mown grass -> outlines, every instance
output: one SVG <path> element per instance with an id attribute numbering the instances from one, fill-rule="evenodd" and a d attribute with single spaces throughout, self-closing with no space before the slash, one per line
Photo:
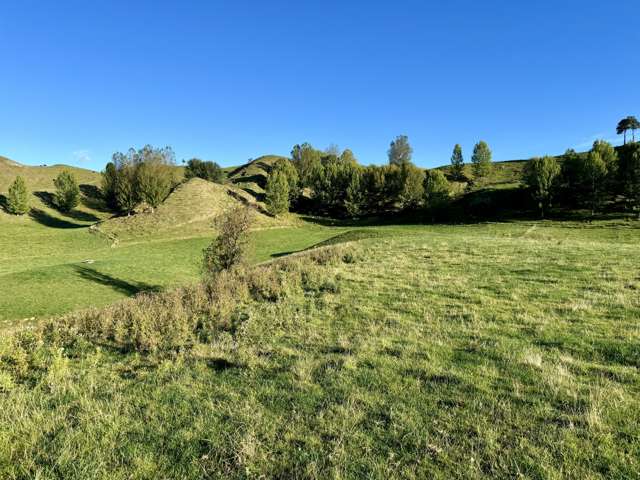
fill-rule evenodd
<path id="1" fill-rule="evenodd" d="M 0 405 L 0 478 L 636 478 L 640 470 L 640 305 L 637 263 L 640 232 L 634 224 L 615 225 L 539 223 L 492 224 L 428 228 L 417 226 L 380 228 L 376 237 L 346 244 L 342 262 L 306 262 L 304 253 L 294 258 L 301 266 L 282 296 L 242 302 L 233 330 L 223 328 L 206 341 L 201 340 L 185 351 L 161 354 L 136 353 L 86 335 L 65 344 L 22 338 L 18 354 L 3 342 Z"/>

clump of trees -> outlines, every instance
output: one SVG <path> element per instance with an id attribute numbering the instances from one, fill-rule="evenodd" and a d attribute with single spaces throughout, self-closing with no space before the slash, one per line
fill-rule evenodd
<path id="1" fill-rule="evenodd" d="M 222 169 L 216 162 L 209 161 L 205 161 L 195 158 L 188 160 L 185 170 L 185 179 L 199 178 L 216 183 L 222 183 L 224 176 Z"/>
<path id="2" fill-rule="evenodd" d="M 618 135 L 623 134 L 624 136 L 624 145 L 628 144 L 627 143 L 627 131 L 632 130 L 632 140 L 635 144 L 635 130 L 640 129 L 640 123 L 635 116 L 628 116 L 620 121 L 617 126 L 616 131 Z"/>
<path id="3" fill-rule="evenodd" d="M 56 189 L 54 195 L 54 204 L 60 211 L 67 212 L 72 210 L 79 204 L 80 190 L 74 174 L 67 170 L 63 170 L 54 180 L 54 185 Z"/>
<path id="4" fill-rule="evenodd" d="M 115 152 L 111 161 L 106 167 L 102 179 L 102 193 L 107 204 L 116 210 L 124 214 L 130 214 L 140 203 L 144 202 L 153 210 L 168 196 L 175 184 L 174 166 L 175 162 L 175 155 L 171 147 L 157 148 L 148 145 L 138 150 L 131 148 L 127 153 Z"/>
<path id="5" fill-rule="evenodd" d="M 9 187 L 7 199 L 7 209 L 9 213 L 16 215 L 23 215 L 29 211 L 29 196 L 25 180 L 21 176 L 17 176 L 13 183 Z"/>

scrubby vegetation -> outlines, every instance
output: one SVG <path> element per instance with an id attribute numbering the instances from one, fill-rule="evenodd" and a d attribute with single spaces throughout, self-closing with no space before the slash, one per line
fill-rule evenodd
<path id="1" fill-rule="evenodd" d="M 15 180 L 9 188 L 7 199 L 7 209 L 9 213 L 16 215 L 22 215 L 28 212 L 29 208 L 29 201 L 26 183 L 21 176 L 17 176 Z"/>
<path id="2" fill-rule="evenodd" d="M 158 294 L 145 294 L 112 307 L 72 314 L 36 329 L 3 336 L 0 342 L 0 475 L 4 478 L 330 478 L 516 478 L 632 478 L 638 468 L 640 411 L 636 317 L 640 316 L 634 260 L 638 252 L 638 230 L 632 224 L 615 229 L 605 224 L 534 223 L 396 230 L 390 236 L 359 237 L 359 244 L 343 244 L 281 259 L 266 265 L 223 273 L 205 282 Z"/>

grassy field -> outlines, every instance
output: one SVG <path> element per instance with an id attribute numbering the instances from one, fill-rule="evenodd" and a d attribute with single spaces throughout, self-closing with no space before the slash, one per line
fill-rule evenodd
<path id="1" fill-rule="evenodd" d="M 292 283 L 278 300 L 242 303 L 241 325 L 185 352 L 169 356 L 128 353 L 105 344 L 76 340 L 64 349 L 22 338 L 23 354 L 12 353 L 5 344 L 0 359 L 0 478 L 447 478 L 637 478 L 640 472 L 640 278 L 636 264 L 640 248 L 640 229 L 637 223 L 603 224 L 536 222 L 427 227 L 401 226 L 343 231 L 341 240 L 359 240 L 345 245 L 348 261 L 309 267 L 303 289 Z M 320 239 L 328 229 L 291 230 L 267 239 L 279 248 L 294 231 L 305 237 L 303 245 Z M 311 231 L 324 232 L 315 239 L 307 238 Z"/>

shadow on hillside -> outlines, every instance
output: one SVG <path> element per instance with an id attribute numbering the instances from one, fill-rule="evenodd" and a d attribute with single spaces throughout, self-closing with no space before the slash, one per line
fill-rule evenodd
<path id="1" fill-rule="evenodd" d="M 232 184 L 245 183 L 255 183 L 262 188 L 265 188 L 267 180 L 266 175 L 260 174 L 254 174 L 256 175 L 242 176 L 238 177 L 232 180 Z"/>
<path id="2" fill-rule="evenodd" d="M 34 220 L 42 225 L 47 227 L 65 229 L 85 228 L 88 226 L 86 225 L 72 222 L 53 216 L 49 214 L 43 210 L 35 208 L 32 208 L 29 213 L 29 216 Z"/>
<path id="3" fill-rule="evenodd" d="M 90 268 L 82 266 L 76 266 L 75 269 L 79 276 L 86 280 L 106 286 L 110 287 L 116 291 L 131 296 L 135 295 L 141 292 L 157 292 L 161 290 L 161 287 L 148 284 L 141 282 L 131 282 L 116 278 L 107 274 L 99 272 Z"/>
<path id="4" fill-rule="evenodd" d="M 77 210 L 72 210 L 68 212 L 62 212 L 58 210 L 55 204 L 54 200 L 54 196 L 52 193 L 44 191 L 37 191 L 32 193 L 38 198 L 48 207 L 57 210 L 60 214 L 73 220 L 84 222 L 98 222 L 100 219 L 93 214 Z"/>
<path id="5" fill-rule="evenodd" d="M 270 217 L 274 217 L 274 215 L 272 214 L 265 208 L 257 204 L 251 203 L 245 198 L 241 195 L 229 189 L 228 193 L 230 196 L 244 204 L 245 206 L 253 208 L 263 214 Z"/>
<path id="6" fill-rule="evenodd" d="M 82 196 L 82 203 L 88 208 L 98 211 L 108 213 L 112 211 L 107 207 L 103 198 L 100 190 L 96 185 L 83 184 L 79 186 Z"/>
<path id="7" fill-rule="evenodd" d="M 264 193 L 257 192 L 254 190 L 250 188 L 246 187 L 241 187 L 242 191 L 243 190 L 254 197 L 258 202 L 265 202 L 266 200 L 266 194 Z"/>

